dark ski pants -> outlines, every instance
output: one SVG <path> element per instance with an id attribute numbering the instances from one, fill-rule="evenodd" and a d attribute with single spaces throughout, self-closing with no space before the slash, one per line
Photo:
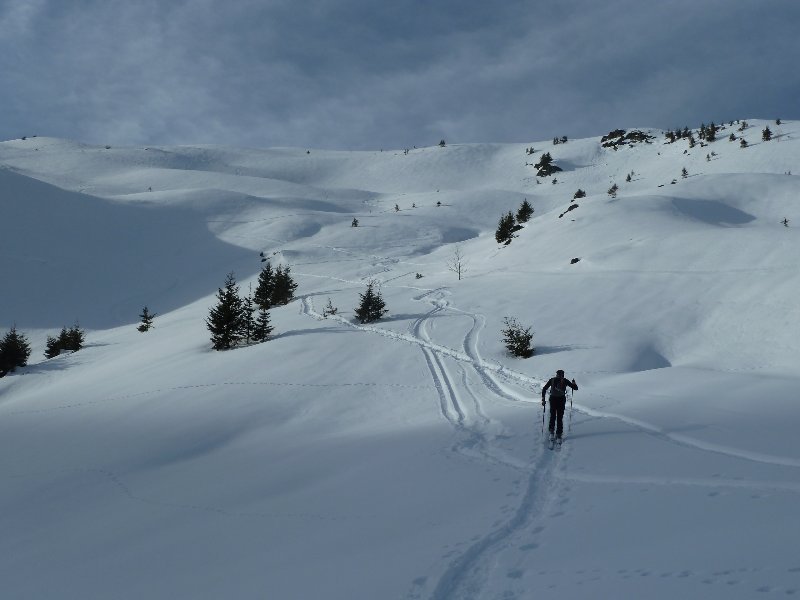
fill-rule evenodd
<path id="1" fill-rule="evenodd" d="M 549 430 L 550 434 L 553 434 L 554 430 L 558 438 L 562 438 L 563 428 L 563 420 L 566 404 L 566 398 L 552 398 L 551 396 L 550 401 Z"/>

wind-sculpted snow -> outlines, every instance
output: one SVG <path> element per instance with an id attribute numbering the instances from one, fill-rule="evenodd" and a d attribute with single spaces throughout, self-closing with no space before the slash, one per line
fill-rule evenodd
<path id="1" fill-rule="evenodd" d="M 658 131 L 651 143 L 603 149 L 599 137 L 563 143 L 477 144 L 367 152 L 202 147 L 106 148 L 41 137 L 0 143 L 0 325 L 24 330 L 34 347 L 29 364 L 0 380 L 0 502 L 4 508 L 0 579 L 5 596 L 19 598 L 209 598 L 238 597 L 429 600 L 562 598 L 743 599 L 800 593 L 798 493 L 797 393 L 800 358 L 797 266 L 800 133 L 795 122 L 782 123 L 778 143 L 759 140 L 766 121 L 751 121 L 748 128 L 727 124 L 714 143 L 666 142 Z M 205 320 L 227 272 L 235 271 L 242 295 L 249 292 L 263 261 L 288 265 L 299 286 L 294 301 L 269 311 L 275 329 L 271 340 L 222 352 L 211 351 Z M 563 447 L 549 451 L 540 389 L 560 368 L 580 385 L 568 398 Z M 86 348 L 45 361 L 44 339 L 77 319 L 89 329 Z M 505 316 L 532 329 L 535 355 L 525 360 L 508 355 L 501 336 Z M 379 287 L 390 311 L 376 323 L 360 324 L 352 312 L 370 280 Z M 493 239 L 499 218 L 526 200 L 534 207 L 533 217 L 506 246 Z M 564 171 L 543 179 L 531 167 L 546 149 Z M 134 323 L 144 304 L 157 314 L 153 330 L 140 334 Z M 449 267 L 457 244 L 465 262 L 461 279 Z M 734 130 L 750 147 L 726 141 Z"/>
<path id="2" fill-rule="evenodd" d="M 244 264 L 245 252 L 216 238 L 208 229 L 202 215 L 182 209 L 159 209 L 115 204 L 90 196 L 65 191 L 5 170 L 0 170 L 3 217 L 0 221 L 0 278 L 9 285 L 0 296 L 0 313 L 22 328 L 60 328 L 78 321 L 86 328 L 104 328 L 135 321 L 143 306 L 157 304 L 160 312 L 167 312 L 197 299 L 218 284 L 211 271 L 235 270 Z M 12 288 L 22 293 L 9 293 Z"/>
<path id="3" fill-rule="evenodd" d="M 708 224 L 724 226 L 743 225 L 751 222 L 755 220 L 754 216 L 729 206 L 723 203 L 704 200 L 696 200 L 680 198 L 675 198 L 672 203 L 680 212 L 694 219 L 696 219 Z"/>

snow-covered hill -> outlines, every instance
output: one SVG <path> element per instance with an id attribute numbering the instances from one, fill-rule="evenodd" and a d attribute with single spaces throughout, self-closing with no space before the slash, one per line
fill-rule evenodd
<path id="1" fill-rule="evenodd" d="M 279 598 L 283 599 L 496 598 L 743 598 L 800 592 L 799 524 L 794 513 L 800 492 L 798 292 L 800 124 L 751 120 L 745 132 L 729 126 L 709 145 L 665 144 L 662 131 L 649 131 L 654 143 L 604 149 L 599 137 L 562 143 L 476 144 L 374 152 L 340 152 L 299 149 L 243 150 L 217 147 L 107 148 L 46 137 L 0 142 L 0 331 L 16 324 L 35 348 L 29 366 L 0 380 L 0 496 L 3 595 L 16 598 Z M 271 312 L 276 336 L 267 343 L 225 352 L 212 352 L 204 321 L 229 270 L 244 289 L 257 279 L 261 254 L 292 267 L 298 299 Z M 540 388 L 559 367 L 578 382 L 567 440 L 558 453 L 543 445 Z M 534 329 L 536 354 L 526 361 L 506 355 L 500 333 L 507 315 Z M 88 330 L 86 349 L 44 361 L 45 338 L 77 320 Z M 377 279 L 390 312 L 380 323 L 357 325 L 352 312 L 369 279 Z M 508 246 L 498 246 L 493 235 L 499 218 L 528 198 L 535 216 Z M 532 164 L 548 151 L 563 171 L 539 180 Z M 143 305 L 158 313 L 153 332 L 135 331 Z M 447 266 L 458 246 L 468 262 L 461 282 Z M 326 319 L 320 314 L 329 297 L 340 313 Z M 726 138 L 731 132 L 748 140 L 747 149 Z M 775 139 L 760 140 L 767 124 Z"/>

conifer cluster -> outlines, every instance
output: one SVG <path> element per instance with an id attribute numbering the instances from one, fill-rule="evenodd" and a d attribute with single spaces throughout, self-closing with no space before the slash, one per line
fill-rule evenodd
<path id="1" fill-rule="evenodd" d="M 290 267 L 281 265 L 274 269 L 269 261 L 266 261 L 260 273 L 255 291 L 242 298 L 234 274 L 229 272 L 223 288 L 219 288 L 217 296 L 217 305 L 211 309 L 206 323 L 211 335 L 212 347 L 216 350 L 230 349 L 237 346 L 267 341 L 274 328 L 271 324 L 269 310 L 273 307 L 287 304 L 293 299 L 297 284 L 291 277 Z"/>
<path id="2" fill-rule="evenodd" d="M 25 335 L 17 331 L 14 325 L 11 329 L 0 341 L 0 378 L 12 372 L 18 367 L 23 367 L 27 365 L 27 361 L 31 352 L 31 348 Z"/>
<path id="3" fill-rule="evenodd" d="M 85 340 L 85 333 L 77 323 L 69 329 L 63 327 L 58 337 L 47 336 L 46 349 L 44 354 L 47 359 L 52 358 L 66 351 L 71 352 L 77 352 L 82 348 Z"/>

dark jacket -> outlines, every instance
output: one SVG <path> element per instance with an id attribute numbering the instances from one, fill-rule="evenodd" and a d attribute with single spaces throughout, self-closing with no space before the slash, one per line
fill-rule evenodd
<path id="1" fill-rule="evenodd" d="M 566 388 L 568 386 L 574 390 L 578 390 L 577 384 L 572 381 L 568 380 L 564 377 L 554 377 L 549 379 L 545 386 L 542 389 L 542 400 L 544 401 L 547 389 L 551 388 L 551 398 L 555 397 L 558 398 L 566 398 Z"/>

